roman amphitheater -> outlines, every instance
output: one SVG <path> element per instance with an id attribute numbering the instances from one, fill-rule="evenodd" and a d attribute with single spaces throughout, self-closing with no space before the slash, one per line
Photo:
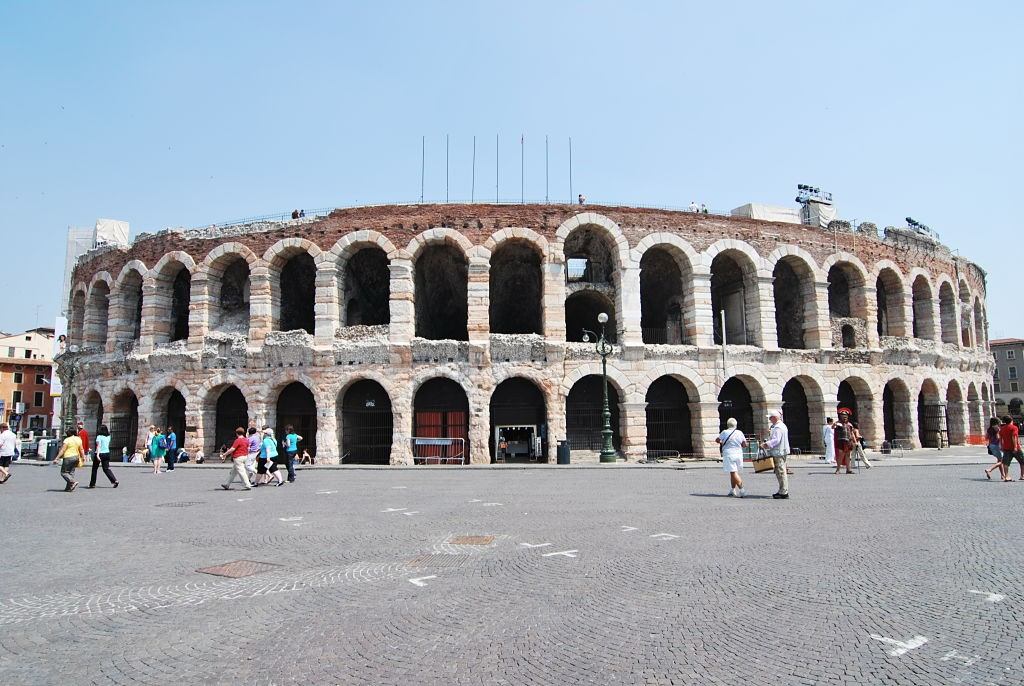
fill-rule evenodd
<path id="1" fill-rule="evenodd" d="M 939 447 L 976 440 L 993 408 L 985 308 L 985 273 L 932 238 L 910 229 L 834 222 L 828 228 L 739 217 L 610 206 L 429 204 L 340 209 L 305 218 L 139 235 L 127 248 L 99 247 L 78 260 L 70 292 L 69 351 L 59 358 L 75 412 L 92 429 L 101 422 L 111 427 L 113 451 L 140 446 L 150 422 L 178 427 L 187 449 L 213 451 L 230 440 L 236 426 L 293 424 L 322 463 L 411 464 L 416 457 L 445 456 L 467 464 L 531 460 L 553 462 L 558 441 L 569 439 L 574 460 L 596 460 L 602 422 L 602 369 L 592 333 L 600 333 L 599 312 L 609 314 L 606 336 L 615 344 L 607 365 L 614 445 L 624 460 L 677 455 L 717 456 L 713 439 L 726 417 L 735 416 L 747 433 L 767 431 L 766 409 L 782 407 L 794 448 L 821 450 L 820 425 L 840 404 L 851 407 L 870 445 L 897 440 L 908 446 Z"/>

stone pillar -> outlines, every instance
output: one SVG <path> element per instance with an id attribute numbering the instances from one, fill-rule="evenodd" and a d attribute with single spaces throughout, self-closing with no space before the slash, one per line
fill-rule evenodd
<path id="1" fill-rule="evenodd" d="M 393 428 L 390 458 L 390 465 L 412 465 L 414 460 L 410 441 L 411 437 L 412 417 L 411 396 L 406 397 L 401 396 L 395 398 L 392 405 L 392 420 Z M 408 391 L 408 383 L 403 386 Z"/>
<path id="2" fill-rule="evenodd" d="M 555 385 L 550 392 L 546 394 L 547 406 L 548 436 L 548 462 L 553 463 L 557 462 L 557 451 L 558 441 L 567 439 L 567 432 L 565 398 L 561 396 L 559 386 Z"/>
<path id="3" fill-rule="evenodd" d="M 828 281 L 815 281 L 810 284 L 806 298 L 804 311 L 805 321 L 805 338 L 804 342 L 807 349 L 823 349 L 832 348 L 832 339 L 831 320 L 828 305 Z"/>
<path id="4" fill-rule="evenodd" d="M 158 340 L 166 340 L 169 336 L 169 325 L 170 298 L 168 294 L 161 293 L 155 278 L 148 277 L 144 280 L 143 287 L 142 324 L 141 329 L 140 346 L 142 353 L 148 353 L 152 351 Z"/>
<path id="5" fill-rule="evenodd" d="M 185 432 L 179 442 L 181 447 L 187 451 L 194 465 L 195 455 L 198 449 L 203 449 L 205 454 L 205 438 L 203 430 L 203 411 L 197 400 L 193 398 L 186 406 L 185 419 Z"/>
<path id="6" fill-rule="evenodd" d="M 329 464 L 338 464 L 340 456 L 339 449 L 339 438 L 336 408 L 333 402 L 325 401 L 321 398 L 317 398 L 317 453 L 316 458 L 318 463 Z"/>
<path id="7" fill-rule="evenodd" d="M 773 399 L 766 401 L 752 401 L 751 405 L 752 407 L 755 436 L 759 441 L 767 438 L 770 428 L 770 424 L 766 415 L 769 410 L 775 408 L 781 408 L 781 398 Z M 748 436 L 748 440 L 755 438 Z"/>
<path id="8" fill-rule="evenodd" d="M 189 327 L 188 350 L 198 350 L 202 348 L 203 342 L 212 325 L 213 300 L 211 292 L 211 277 L 207 269 L 201 269 L 192 275 L 189 314 Z"/>
<path id="9" fill-rule="evenodd" d="M 863 309 L 866 327 L 867 346 L 869 349 L 876 350 L 880 348 L 880 340 L 878 335 L 877 324 L 878 309 L 877 308 L 877 290 L 872 286 L 866 286 L 863 288 L 864 294 L 864 305 Z"/>
<path id="10" fill-rule="evenodd" d="M 250 315 L 249 338 L 252 345 L 260 346 L 273 328 L 273 316 L 272 295 L 270 269 L 268 265 L 260 263 L 250 271 Z"/>
<path id="11" fill-rule="evenodd" d="M 966 403 L 962 401 L 947 401 L 946 406 L 946 418 L 948 437 L 950 445 L 965 445 L 967 436 L 970 432 L 967 422 L 967 418 Z"/>
<path id="12" fill-rule="evenodd" d="M 856 418 L 862 435 L 869 446 L 878 448 L 884 439 L 884 423 L 881 408 L 881 402 L 857 397 L 857 405 L 859 418 Z"/>
<path id="13" fill-rule="evenodd" d="M 755 339 L 756 344 L 765 349 L 778 350 L 778 340 L 775 316 L 774 287 L 773 288 L 774 279 L 773 275 L 759 275 L 757 279 L 758 299 L 758 333 Z"/>
<path id="14" fill-rule="evenodd" d="M 414 286 L 411 260 L 403 258 L 394 258 L 389 262 L 390 282 L 390 293 L 389 300 L 390 316 L 389 337 L 391 345 L 408 346 L 415 334 Z"/>
<path id="15" fill-rule="evenodd" d="M 315 333 L 314 339 L 315 345 L 330 346 L 334 339 L 336 330 L 339 325 L 339 296 L 337 263 L 333 261 L 326 261 L 318 264 L 315 279 L 314 329 Z"/>
<path id="16" fill-rule="evenodd" d="M 708 459 L 721 457 L 718 447 L 714 440 L 720 433 L 719 402 L 689 402 L 689 407 L 691 414 L 691 423 L 694 427 L 693 434 L 693 445 L 694 453 L 699 457 Z"/>
<path id="17" fill-rule="evenodd" d="M 831 416 L 835 419 L 834 409 L 837 404 L 837 397 L 835 393 L 824 392 L 821 402 L 815 402 L 808 396 L 808 417 L 810 433 L 810 444 L 811 452 L 815 454 L 824 453 L 824 443 L 822 435 L 822 429 L 825 424 L 825 417 Z"/>
<path id="18" fill-rule="evenodd" d="M 544 332 L 546 340 L 553 343 L 564 343 L 566 339 L 565 304 L 566 293 L 564 271 L 564 265 L 559 262 L 547 261 L 543 266 L 543 310 Z"/>
<path id="19" fill-rule="evenodd" d="M 691 291 L 685 294 L 686 303 L 685 326 L 686 337 L 688 342 L 703 348 L 714 346 L 713 327 L 715 319 L 720 314 L 713 312 L 711 290 L 711 276 L 709 272 L 699 272 L 695 271 L 693 275 L 693 286 Z M 717 425 L 717 409 L 716 411 L 716 427 Z"/>
<path id="20" fill-rule="evenodd" d="M 646 458 L 647 452 L 646 402 L 629 403 L 621 401 L 619 405 L 620 419 L 620 431 L 622 431 L 622 450 L 628 462 L 637 462 Z"/>
<path id="21" fill-rule="evenodd" d="M 467 300 L 468 309 L 467 318 L 468 339 L 472 347 L 477 346 L 486 348 L 489 344 L 489 262 L 488 258 L 473 255 L 469 257 L 468 271 Z"/>
<path id="22" fill-rule="evenodd" d="M 916 399 L 900 400 L 894 398 L 894 413 L 896 437 L 902 441 L 903 445 L 916 449 L 922 447 L 919 438 L 917 408 Z"/>
<path id="23" fill-rule="evenodd" d="M 640 268 L 634 264 L 621 269 L 619 281 L 619 323 L 622 333 L 621 343 L 626 347 L 643 347 L 641 319 Z"/>
<path id="24" fill-rule="evenodd" d="M 122 290 L 116 284 L 111 292 L 108 319 L 108 332 L 105 350 L 109 353 L 115 351 L 119 343 L 132 340 L 128 322 L 129 317 L 126 315 L 125 298 Z"/>
<path id="25" fill-rule="evenodd" d="M 980 435 L 985 435 L 987 424 L 985 420 L 983 403 L 979 400 L 968 400 L 969 426 L 969 434 Z"/>
<path id="26" fill-rule="evenodd" d="M 936 291 L 933 295 L 933 299 L 929 305 L 930 305 L 931 316 L 933 324 L 933 333 L 932 340 L 940 344 L 942 343 L 942 321 L 939 303 L 938 293 Z"/>
<path id="27" fill-rule="evenodd" d="M 490 464 L 491 458 L 489 448 L 490 428 L 489 403 L 479 403 L 475 409 L 471 406 L 470 414 L 469 437 L 470 464 Z"/>

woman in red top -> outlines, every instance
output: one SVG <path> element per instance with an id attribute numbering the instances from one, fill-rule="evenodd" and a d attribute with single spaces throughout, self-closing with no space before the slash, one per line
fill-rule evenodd
<path id="1" fill-rule="evenodd" d="M 236 438 L 228 450 L 221 454 L 222 461 L 229 458 L 232 460 L 232 472 L 228 482 L 222 485 L 223 490 L 230 490 L 232 483 L 237 476 L 241 482 L 245 490 L 251 490 L 251 485 L 249 481 L 245 464 L 248 453 L 249 442 L 245 435 L 245 428 L 239 427 L 235 430 Z"/>

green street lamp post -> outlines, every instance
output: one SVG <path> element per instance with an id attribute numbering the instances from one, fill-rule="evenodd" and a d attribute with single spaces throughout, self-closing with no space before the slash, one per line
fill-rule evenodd
<path id="1" fill-rule="evenodd" d="M 605 325 L 609 319 L 608 315 L 602 312 L 598 316 L 598 321 L 601 325 L 600 336 L 594 332 L 584 329 L 584 342 L 588 342 L 591 335 L 595 338 L 596 352 L 600 355 L 602 363 L 603 400 L 602 416 L 603 420 L 602 437 L 603 441 L 599 459 L 601 463 L 614 463 L 618 461 L 618 457 L 613 447 L 610 409 L 608 395 L 607 358 L 613 351 L 613 346 L 607 339 L 605 333 Z"/>
<path id="2" fill-rule="evenodd" d="M 61 435 L 70 428 L 75 429 L 75 418 L 72 413 L 73 408 L 71 402 L 74 395 L 74 384 L 78 369 L 79 362 L 77 345 L 70 345 L 66 353 L 59 356 L 59 369 L 65 382 L 62 386 L 62 400 Z"/>

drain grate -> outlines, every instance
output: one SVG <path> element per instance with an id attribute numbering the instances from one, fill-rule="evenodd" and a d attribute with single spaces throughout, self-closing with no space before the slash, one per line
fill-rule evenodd
<path id="1" fill-rule="evenodd" d="M 459 536 L 451 538 L 449 543 L 455 545 L 466 545 L 479 546 L 488 545 L 493 542 L 495 536 L 489 535 L 468 535 L 466 536 Z"/>
<path id="2" fill-rule="evenodd" d="M 408 562 L 409 566 L 415 568 L 453 568 L 463 566 L 468 560 L 470 556 L 462 555 L 450 555 L 433 553 L 420 555 Z"/>
<path id="3" fill-rule="evenodd" d="M 196 572 L 231 578 L 239 578 L 246 577 L 270 571 L 282 566 L 280 565 L 271 563 L 246 560 L 238 560 L 211 567 L 197 569 Z"/>
<path id="4" fill-rule="evenodd" d="M 154 505 L 157 507 L 174 507 L 178 508 L 189 507 L 197 505 L 205 504 L 205 501 L 184 501 L 180 502 L 162 503 Z"/>

